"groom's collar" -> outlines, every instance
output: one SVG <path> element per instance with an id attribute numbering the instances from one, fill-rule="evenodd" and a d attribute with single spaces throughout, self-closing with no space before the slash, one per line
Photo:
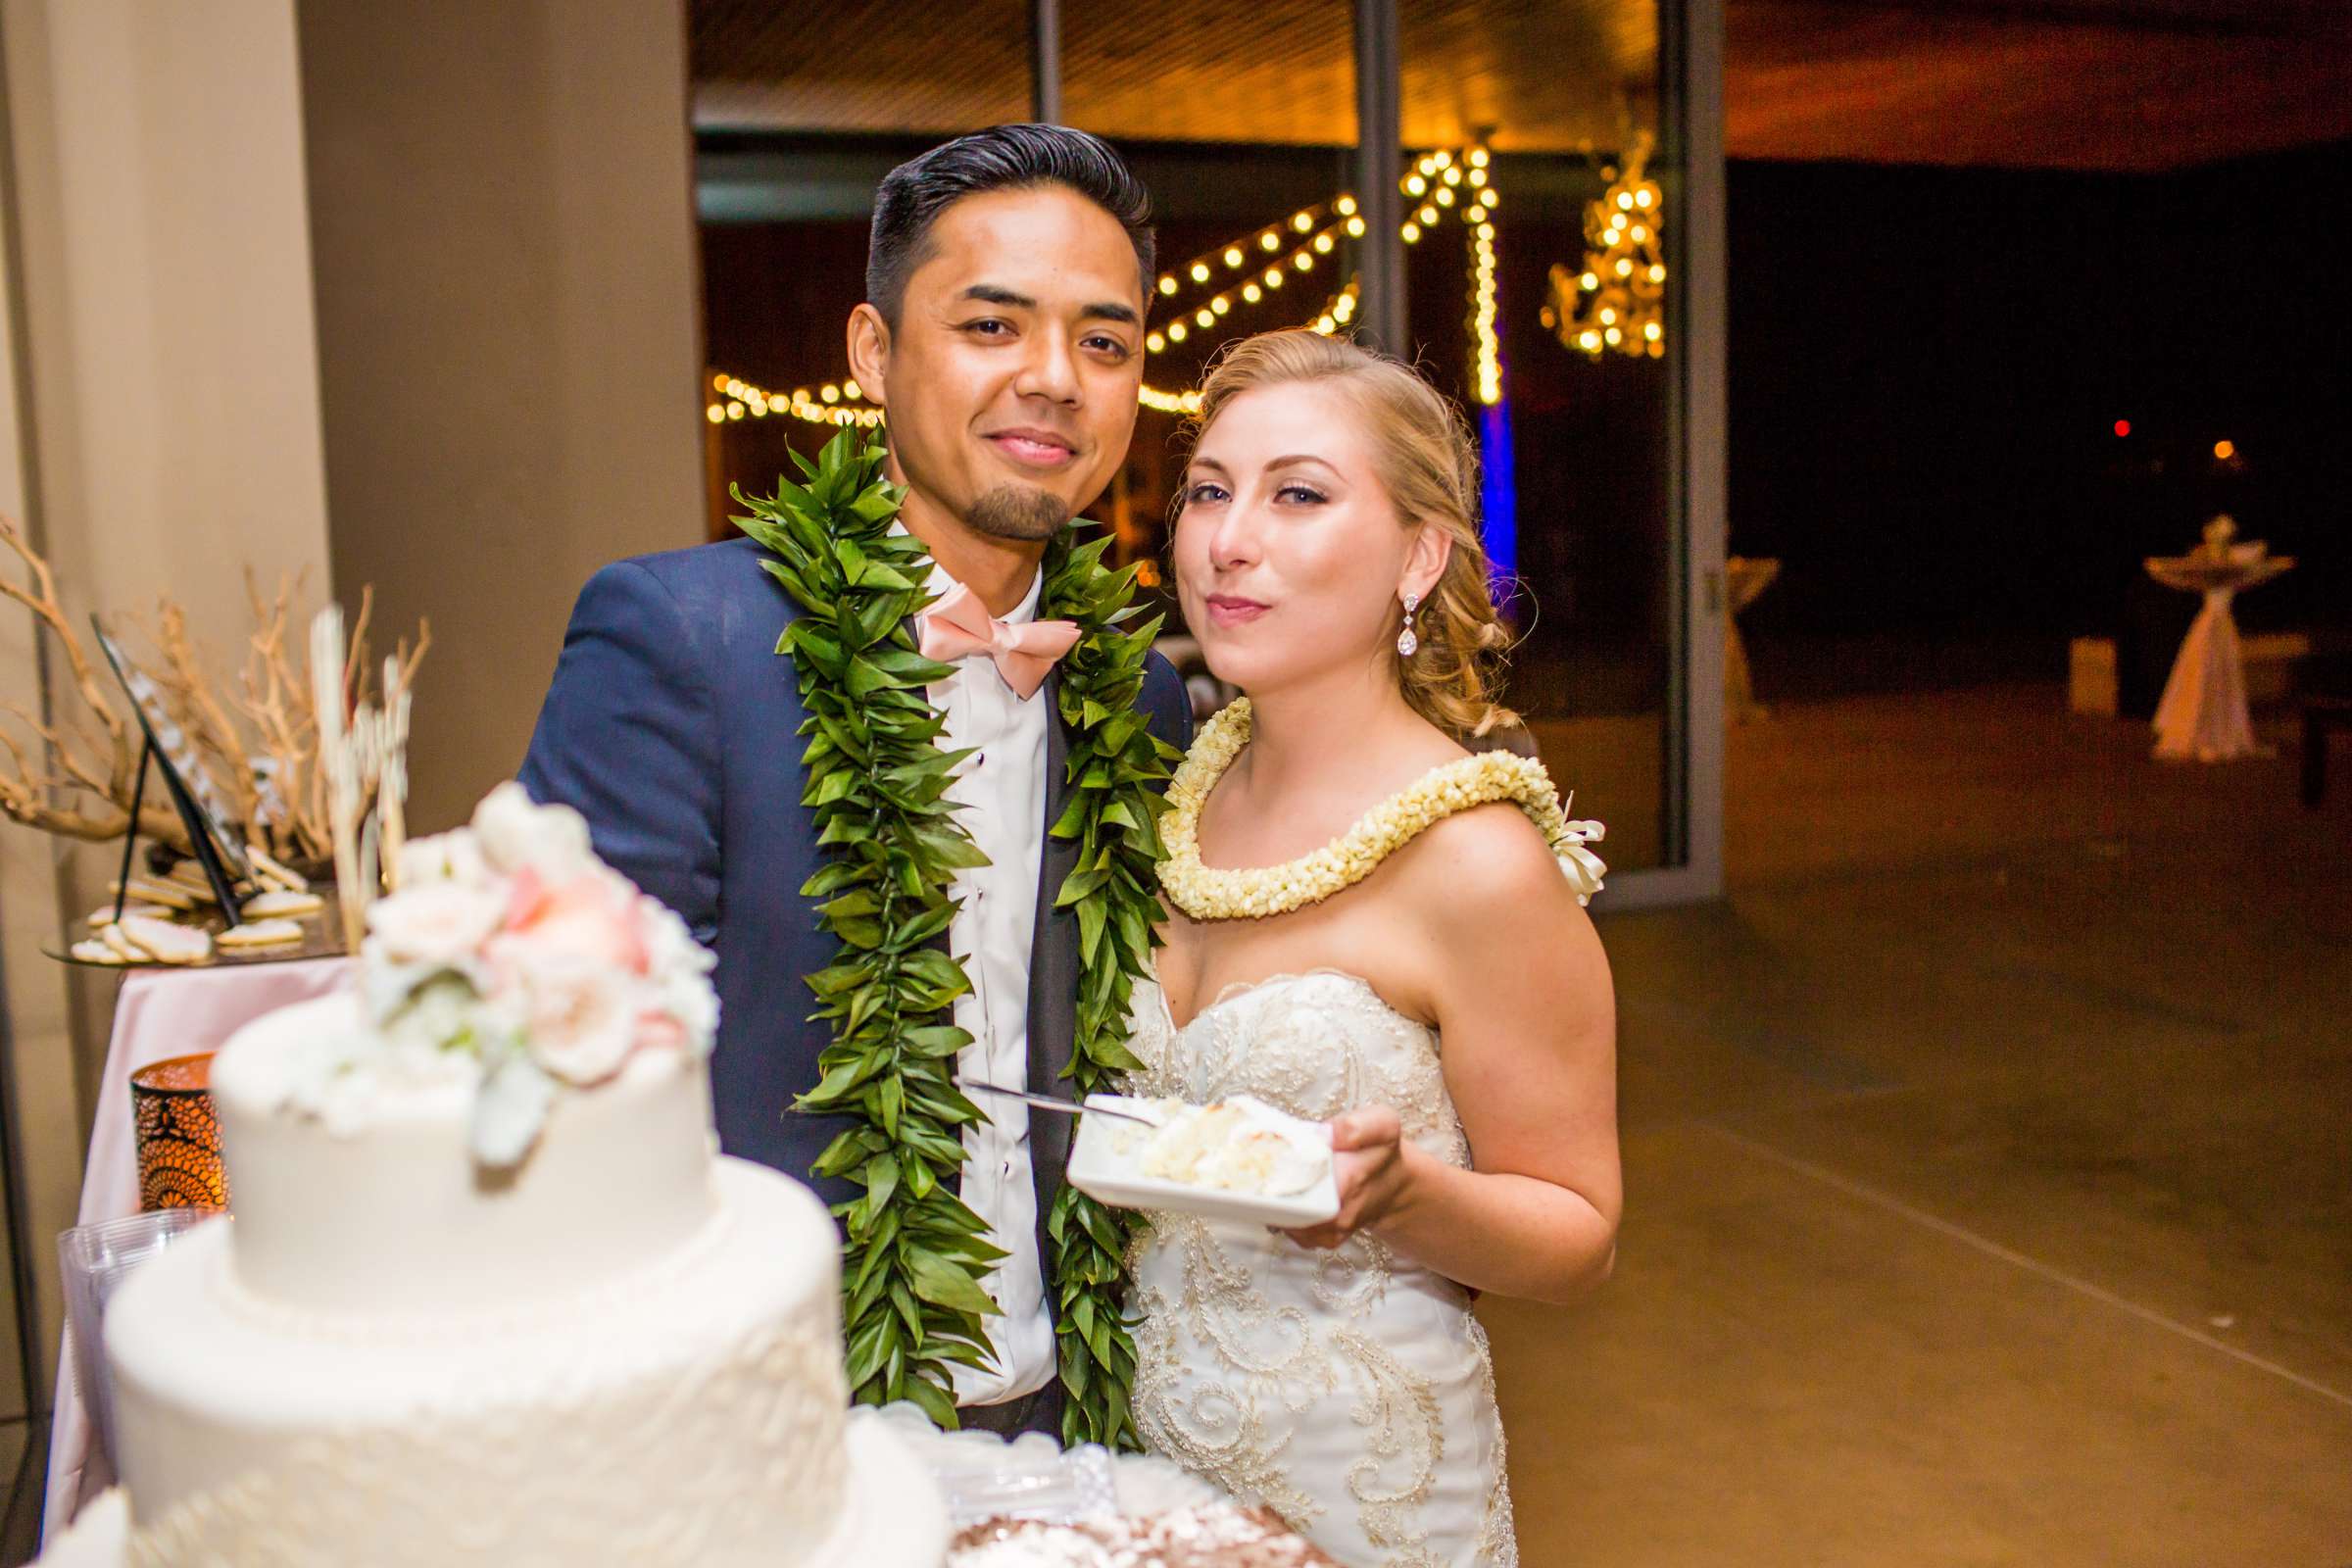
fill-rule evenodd
<path id="1" fill-rule="evenodd" d="M 1041 563 L 1022 601 L 1006 613 L 994 618 L 1009 624 L 1025 623 L 1037 618 L 1042 599 L 1043 567 Z M 957 584 L 957 580 L 934 558 L 931 562 L 927 589 L 935 597 L 943 595 Z M 894 519 L 889 530 L 891 534 L 906 535 L 911 532 L 901 522 Z"/>

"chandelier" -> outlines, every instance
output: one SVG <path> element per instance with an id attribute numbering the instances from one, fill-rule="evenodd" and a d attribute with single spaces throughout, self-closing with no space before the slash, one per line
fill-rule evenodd
<path id="1" fill-rule="evenodd" d="M 1586 212 L 1588 249 L 1581 270 L 1556 263 L 1550 270 L 1550 287 L 1540 318 L 1565 345 L 1597 360 L 1610 351 L 1659 359 L 1664 353 L 1664 285 L 1667 273 L 1662 247 L 1662 189 L 1644 174 L 1650 142 L 1644 135 L 1626 158 L 1622 172 L 1603 170 L 1612 182 Z"/>

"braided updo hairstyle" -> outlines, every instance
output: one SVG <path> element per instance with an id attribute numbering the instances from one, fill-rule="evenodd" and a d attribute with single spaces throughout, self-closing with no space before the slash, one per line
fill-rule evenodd
<path id="1" fill-rule="evenodd" d="M 1498 616 L 1489 588 L 1490 566 L 1478 523 L 1479 473 L 1476 444 L 1458 409 L 1408 366 L 1343 339 L 1298 328 L 1264 333 L 1235 343 L 1218 358 L 1203 383 L 1195 432 L 1204 431 L 1231 400 L 1255 388 L 1298 382 L 1327 382 L 1342 390 L 1361 413 L 1378 475 L 1402 524 L 1437 528 L 1452 542 L 1448 563 L 1415 617 L 1419 647 L 1410 658 L 1394 655 L 1400 691 L 1414 710 L 1458 740 L 1469 742 L 1519 719 L 1495 702 L 1510 635 Z"/>

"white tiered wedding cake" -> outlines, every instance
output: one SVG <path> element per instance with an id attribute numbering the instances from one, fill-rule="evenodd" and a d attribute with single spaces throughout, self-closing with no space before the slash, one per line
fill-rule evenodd
<path id="1" fill-rule="evenodd" d="M 131 1279 L 111 1305 L 106 1329 L 135 1564 L 519 1564 L 934 1568 L 946 1549 L 946 1511 L 931 1479 L 882 1424 L 845 1420 L 834 1225 L 811 1193 L 770 1170 L 715 1155 L 705 1063 L 716 1018 L 707 956 L 670 913 L 595 860 L 576 813 L 533 805 L 512 784 L 485 800 L 470 828 L 408 847 L 401 890 L 372 908 L 359 991 L 272 1013 L 236 1035 L 213 1069 L 235 1219 L 202 1228 Z"/>

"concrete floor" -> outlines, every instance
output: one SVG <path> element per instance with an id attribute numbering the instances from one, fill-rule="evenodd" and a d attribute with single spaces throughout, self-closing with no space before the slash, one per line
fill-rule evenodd
<path id="1" fill-rule="evenodd" d="M 2154 764 L 2141 726 L 2066 715 L 2060 690 L 2027 689 L 1791 706 L 1731 737 L 1728 901 L 1705 908 L 1601 916 L 1619 986 L 1628 1216 L 1616 1278 L 1574 1310 L 1489 1302 L 1528 1567 L 2063 1565 L 2336 1568 L 2352 1563 L 2352 746 L 2338 746 L 2336 797 L 2319 813 L 2295 805 L 2292 755 L 2206 769 Z"/>

